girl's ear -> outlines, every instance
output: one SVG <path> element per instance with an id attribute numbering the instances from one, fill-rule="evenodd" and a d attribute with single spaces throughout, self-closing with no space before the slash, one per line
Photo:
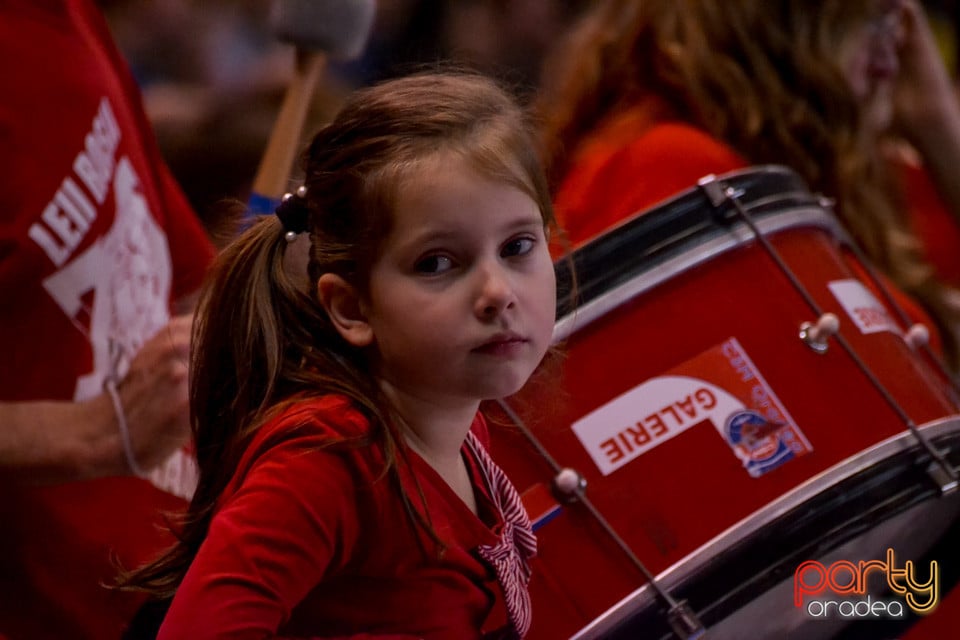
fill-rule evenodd
<path id="1" fill-rule="evenodd" d="M 374 337 L 372 329 L 363 312 L 360 297 L 356 289 L 339 275 L 328 273 L 322 275 L 317 283 L 317 289 L 320 302 L 340 335 L 350 344 L 357 347 L 366 347 L 372 343 Z"/>

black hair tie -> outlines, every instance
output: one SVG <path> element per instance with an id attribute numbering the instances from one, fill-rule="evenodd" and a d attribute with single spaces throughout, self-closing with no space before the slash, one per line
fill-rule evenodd
<path id="1" fill-rule="evenodd" d="M 274 212 L 280 220 L 288 242 L 292 242 L 297 235 L 308 230 L 309 209 L 306 205 L 306 186 L 300 186 L 295 193 L 286 193 Z"/>

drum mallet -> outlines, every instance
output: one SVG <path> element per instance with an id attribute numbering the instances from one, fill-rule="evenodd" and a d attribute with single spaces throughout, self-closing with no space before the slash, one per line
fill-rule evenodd
<path id="1" fill-rule="evenodd" d="M 376 10 L 376 0 L 273 0 L 270 12 L 270 28 L 280 40 L 293 44 L 296 49 L 296 66 L 253 182 L 249 205 L 250 214 L 267 214 L 273 212 L 286 191 L 294 161 L 300 151 L 302 130 L 318 83 L 328 59 L 349 59 L 357 57 L 363 51 L 372 28 Z"/>

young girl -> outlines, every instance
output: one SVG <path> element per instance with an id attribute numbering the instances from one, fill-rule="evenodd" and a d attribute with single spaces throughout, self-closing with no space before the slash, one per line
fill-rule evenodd
<path id="1" fill-rule="evenodd" d="M 949 283 L 960 285 L 960 266 L 949 272 L 960 238 L 960 189 L 956 189 L 955 169 L 960 158 L 960 110 L 943 68 L 937 73 L 933 37 L 916 0 L 741 0 L 733 3 L 710 0 L 607 0 L 596 3 L 553 55 L 538 99 L 556 194 L 554 199 L 559 222 L 575 245 L 694 184 L 704 175 L 770 163 L 791 166 L 813 190 L 834 199 L 839 220 L 868 256 L 901 290 L 896 294 L 915 322 L 938 327 L 949 361 L 960 372 L 960 307 Z M 894 124 L 916 145 L 932 175 L 950 187 L 908 204 L 898 193 L 878 143 Z M 942 270 L 936 274 L 927 258 L 935 253 L 941 257 Z"/>
<path id="2" fill-rule="evenodd" d="M 523 636 L 530 622 L 527 561 L 535 553 L 535 539 L 515 489 L 484 449 L 486 429 L 479 402 L 512 394 L 523 385 L 547 351 L 555 318 L 555 278 L 545 236 L 553 212 L 530 132 L 517 105 L 490 80 L 467 74 L 425 74 L 392 81 L 358 92 L 314 139 L 305 156 L 305 185 L 224 251 L 203 294 L 194 329 L 191 407 L 201 477 L 178 546 L 127 578 L 125 584 L 173 600 L 159 633 L 159 638 L 502 638 Z M 292 270 L 294 246 L 306 241 L 309 233 L 309 292 L 302 289 L 307 276 Z"/>

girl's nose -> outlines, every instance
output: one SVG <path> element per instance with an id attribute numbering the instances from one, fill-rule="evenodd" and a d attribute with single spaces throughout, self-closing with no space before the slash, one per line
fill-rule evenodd
<path id="1" fill-rule="evenodd" d="M 515 304 L 516 300 L 512 284 L 507 274 L 500 267 L 487 267 L 482 270 L 480 275 L 481 279 L 479 287 L 479 293 L 475 302 L 475 314 L 482 319 L 489 319 L 495 317 Z"/>

